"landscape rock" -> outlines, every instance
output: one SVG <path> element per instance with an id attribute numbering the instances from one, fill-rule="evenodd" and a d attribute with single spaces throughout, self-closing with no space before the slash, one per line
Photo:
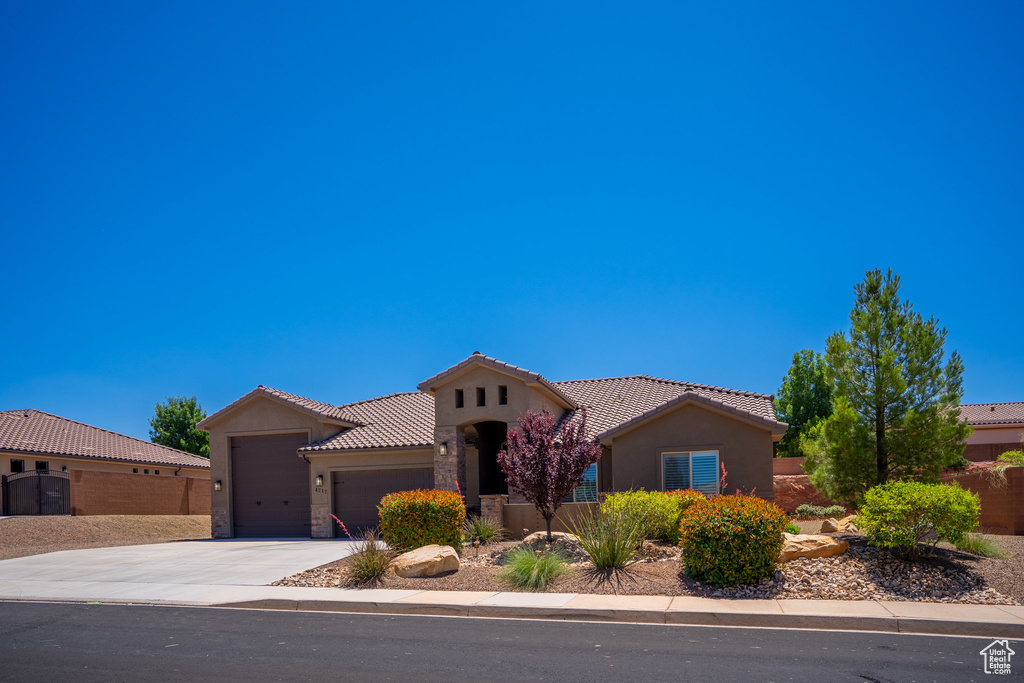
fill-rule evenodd
<path id="1" fill-rule="evenodd" d="M 570 543 L 578 543 L 578 537 L 574 534 L 563 532 L 552 532 L 553 543 L 557 543 L 563 541 Z M 528 544 L 547 541 L 547 531 L 538 531 L 528 535 L 524 538 L 523 542 Z"/>
<path id="2" fill-rule="evenodd" d="M 849 542 L 822 535 L 801 534 L 797 535 L 783 532 L 784 545 L 779 561 L 784 563 L 799 558 L 825 558 L 844 553 L 849 547 Z"/>
<path id="3" fill-rule="evenodd" d="M 428 577 L 446 572 L 457 571 L 460 565 L 458 555 L 452 546 L 429 545 L 401 554 L 392 561 L 388 568 L 398 576 L 404 578 Z"/>
<path id="4" fill-rule="evenodd" d="M 834 519 L 830 518 L 823 521 L 819 533 L 834 533 L 840 531 L 838 526 L 839 522 Z"/>
<path id="5" fill-rule="evenodd" d="M 848 515 L 837 522 L 837 528 L 838 532 L 847 533 L 860 532 L 855 523 L 857 515 Z"/>
<path id="6" fill-rule="evenodd" d="M 775 475 L 773 478 L 774 502 L 788 514 L 792 514 L 800 504 L 806 503 L 825 507 L 836 503 L 827 498 L 812 485 L 807 475 Z"/>

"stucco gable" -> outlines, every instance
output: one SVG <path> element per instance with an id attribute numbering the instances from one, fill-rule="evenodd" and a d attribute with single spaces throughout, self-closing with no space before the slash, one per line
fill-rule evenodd
<path id="1" fill-rule="evenodd" d="M 774 440 L 781 439 L 789 425 L 727 404 L 719 400 L 690 391 L 686 391 L 674 398 L 598 434 L 597 438 L 601 443 L 610 444 L 615 437 L 640 427 L 686 405 L 695 405 L 765 429 L 771 432 Z"/>
<path id="2" fill-rule="evenodd" d="M 420 391 L 432 394 L 439 388 L 444 386 L 475 367 L 485 367 L 505 375 L 519 379 L 532 389 L 537 390 L 551 398 L 553 402 L 563 409 L 570 410 L 579 407 L 574 401 L 557 387 L 538 373 L 527 370 L 484 355 L 478 351 L 471 356 L 457 364 L 420 383 L 418 387 Z"/>
<path id="3" fill-rule="evenodd" d="M 209 431 L 210 426 L 241 409 L 255 400 L 262 398 L 268 399 L 286 407 L 315 418 L 324 423 L 350 428 L 362 425 L 343 414 L 341 408 L 324 403 L 260 385 L 257 388 L 220 410 L 207 417 L 196 425 L 198 429 Z"/>

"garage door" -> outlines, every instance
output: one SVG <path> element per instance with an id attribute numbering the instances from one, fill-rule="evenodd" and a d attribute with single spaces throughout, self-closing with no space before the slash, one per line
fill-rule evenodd
<path id="1" fill-rule="evenodd" d="M 362 531 L 380 525 L 376 506 L 384 496 L 390 493 L 418 489 L 431 489 L 434 485 L 434 473 L 432 467 L 424 468 L 385 470 L 366 470 L 334 472 L 333 479 L 334 514 L 341 520 L 352 535 L 357 537 Z"/>
<path id="2" fill-rule="evenodd" d="M 305 434 L 284 434 L 278 435 L 231 437 L 231 483 L 235 537 L 311 537 L 310 513 L 309 465 L 296 454 L 297 449 L 309 442 Z"/>

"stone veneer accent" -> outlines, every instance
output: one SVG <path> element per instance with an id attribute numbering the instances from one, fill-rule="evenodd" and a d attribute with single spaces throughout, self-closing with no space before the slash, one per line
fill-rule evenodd
<path id="1" fill-rule="evenodd" d="M 466 456 L 465 433 L 456 427 L 439 427 L 435 429 L 434 450 L 434 485 L 436 489 L 461 492 L 465 496 L 467 489 Z M 440 447 L 442 442 L 447 442 L 447 456 L 440 456 Z"/>
<path id="2" fill-rule="evenodd" d="M 311 505 L 311 538 L 327 539 L 334 538 L 334 523 L 331 517 L 331 509 L 330 505 Z"/>
<path id="3" fill-rule="evenodd" d="M 504 507 L 508 502 L 508 496 L 500 494 L 494 494 L 490 495 L 480 495 L 481 517 L 500 527 L 504 527 Z"/>
<path id="4" fill-rule="evenodd" d="M 229 523 L 228 514 L 227 510 L 214 508 L 211 512 L 211 536 L 214 538 L 232 538 L 232 530 Z"/>

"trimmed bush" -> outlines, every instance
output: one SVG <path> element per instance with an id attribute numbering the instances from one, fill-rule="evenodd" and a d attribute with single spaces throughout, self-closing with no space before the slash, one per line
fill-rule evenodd
<path id="1" fill-rule="evenodd" d="M 645 537 L 645 522 L 642 516 L 638 516 L 624 506 L 618 506 L 605 511 L 591 511 L 580 514 L 570 524 L 572 531 L 578 538 L 579 544 L 597 568 L 601 570 L 615 570 L 622 569 L 640 560 L 640 550 Z"/>
<path id="2" fill-rule="evenodd" d="M 926 554 L 930 555 L 939 539 L 955 544 L 961 543 L 965 535 L 977 526 L 981 503 L 976 495 L 955 485 L 927 484 L 900 480 L 877 486 L 866 492 L 857 525 L 872 544 L 883 547 L 896 548 L 905 558 L 913 559 L 921 555 L 921 543 L 926 544 Z"/>
<path id="3" fill-rule="evenodd" d="M 820 518 L 824 519 L 829 518 L 837 518 L 846 516 L 846 509 L 843 505 L 820 506 L 809 504 L 800 504 L 795 511 L 795 516 L 802 517 Z"/>
<path id="4" fill-rule="evenodd" d="M 501 578 L 515 587 L 533 590 L 544 590 L 552 578 L 564 574 L 569 571 L 565 557 L 556 551 L 552 550 L 535 550 L 528 546 L 520 546 L 506 555 L 506 564 L 502 570 Z"/>
<path id="5" fill-rule="evenodd" d="M 645 536 L 677 544 L 679 535 L 678 529 L 682 514 L 697 500 L 705 499 L 702 493 L 691 490 L 680 490 L 667 492 L 649 491 L 642 489 L 609 495 L 602 503 L 601 509 L 603 513 L 621 513 L 635 519 L 642 529 Z"/>
<path id="6" fill-rule="evenodd" d="M 463 540 L 463 529 L 466 513 L 463 498 L 454 492 L 435 490 L 414 490 L 390 494 L 381 499 L 378 508 L 382 536 L 390 548 L 400 552 L 431 544 L 446 545 L 461 551 Z"/>
<path id="7" fill-rule="evenodd" d="M 774 575 L 776 562 L 782 548 L 782 533 L 788 520 L 783 511 L 774 504 L 753 496 L 735 495 L 717 497 L 695 502 L 683 516 L 680 527 L 680 543 L 682 547 L 682 560 L 688 573 L 692 578 L 715 585 L 728 586 L 739 584 L 751 584 Z"/>

